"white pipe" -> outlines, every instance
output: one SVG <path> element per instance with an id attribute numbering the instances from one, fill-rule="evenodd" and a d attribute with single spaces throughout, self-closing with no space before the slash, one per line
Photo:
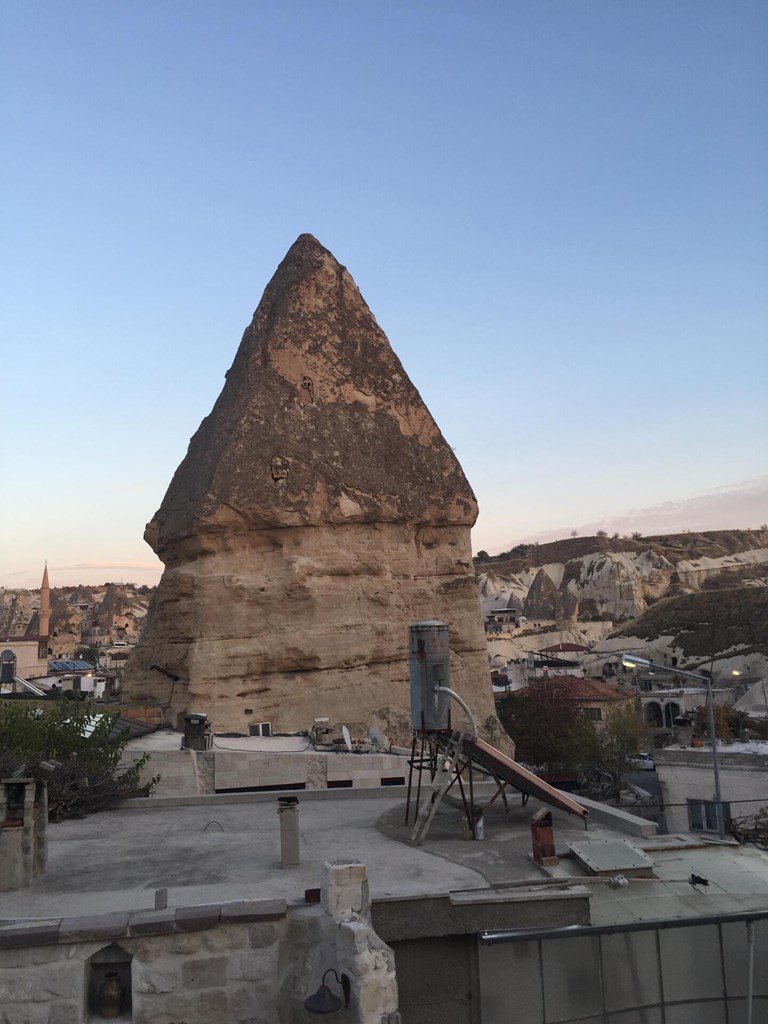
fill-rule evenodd
<path id="1" fill-rule="evenodd" d="M 753 999 L 754 977 L 754 920 L 746 921 L 748 951 L 746 1007 L 746 1024 L 752 1024 L 753 1018 Z"/>
<path id="2" fill-rule="evenodd" d="M 21 685 L 21 686 L 37 696 L 43 697 L 47 695 L 45 691 L 31 682 L 17 675 L 14 678 L 14 682 Z"/>
<path id="3" fill-rule="evenodd" d="M 471 726 L 473 736 L 477 737 L 478 733 L 475 717 L 467 704 L 460 695 L 448 687 L 439 686 L 435 688 L 437 692 L 446 692 L 460 705 L 465 712 L 467 716 Z"/>

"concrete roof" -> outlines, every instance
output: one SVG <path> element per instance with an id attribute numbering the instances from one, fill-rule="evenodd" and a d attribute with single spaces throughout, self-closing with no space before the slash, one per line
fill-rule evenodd
<path id="1" fill-rule="evenodd" d="M 593 924 L 681 917 L 768 907 L 768 854 L 753 848 L 694 844 L 690 839 L 671 837 L 626 837 L 653 857 L 656 880 L 632 879 L 626 888 L 614 889 L 603 879 L 587 878 L 571 858 L 562 859 L 559 868 L 544 870 L 531 861 L 530 816 L 543 805 L 532 799 L 523 808 L 519 794 L 511 795 L 508 816 L 498 800 L 485 816 L 485 842 L 462 839 L 462 808 L 445 800 L 438 811 L 423 848 L 410 844 L 411 825 L 405 826 L 403 794 L 321 791 L 298 794 L 302 864 L 298 869 L 281 869 L 276 793 L 139 801 L 132 807 L 54 825 L 49 828 L 49 870 L 25 890 L 3 893 L 0 920 L 22 920 L 153 908 L 155 888 L 167 887 L 169 907 L 248 899 L 302 899 L 305 889 L 319 886 L 323 862 L 348 858 L 366 863 L 373 898 L 415 898 L 465 890 L 514 890 L 521 894 L 532 884 L 543 895 L 542 883 L 587 885 L 592 894 L 591 913 Z M 568 841 L 617 837 L 615 829 L 592 823 L 586 833 L 581 823 L 559 811 L 552 811 L 557 853 L 566 854 Z M 700 894 L 686 881 L 692 872 L 710 878 L 710 886 Z"/>
<path id="2" fill-rule="evenodd" d="M 495 805 L 486 816 L 486 842 L 473 842 L 462 839 L 463 810 L 447 802 L 442 805 L 422 848 L 410 844 L 411 825 L 404 826 L 404 796 L 352 794 L 321 790 L 314 798 L 307 793 L 290 793 L 299 797 L 302 866 L 296 869 L 281 870 L 277 793 L 192 798 L 191 802 L 152 798 L 145 809 L 121 809 L 49 826 L 49 870 L 27 889 L 3 894 L 0 919 L 86 914 L 153 907 L 155 888 L 169 888 L 169 906 L 238 899 L 303 898 L 304 889 L 319 886 L 322 863 L 348 857 L 366 863 L 373 897 L 429 895 L 527 878 L 541 880 L 547 875 L 530 860 L 530 815 L 542 805 L 532 798 L 524 808 L 518 793 L 510 797 L 510 817 Z M 558 843 L 585 835 L 582 823 L 554 810 Z M 589 836 L 615 836 L 613 830 L 591 826 Z"/>

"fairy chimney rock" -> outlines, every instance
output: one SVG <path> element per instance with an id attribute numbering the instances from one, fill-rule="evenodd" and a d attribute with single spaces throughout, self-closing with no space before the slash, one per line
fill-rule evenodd
<path id="1" fill-rule="evenodd" d="M 166 565 L 153 611 L 126 670 L 125 687 L 133 696 L 164 696 L 169 681 L 152 664 L 180 677 L 173 690 L 174 710 L 208 711 L 216 729 L 247 732 L 248 721 L 270 721 L 275 731 L 306 729 L 317 716 L 364 725 L 373 717 L 396 730 L 408 710 L 407 624 L 427 617 L 449 621 L 457 682 L 481 718 L 494 716 L 483 631 L 470 554 L 470 529 L 477 516 L 476 500 L 459 464 L 346 269 L 312 236 L 304 233 L 292 246 L 269 283 L 240 345 L 219 398 L 196 432 L 144 537 Z"/>

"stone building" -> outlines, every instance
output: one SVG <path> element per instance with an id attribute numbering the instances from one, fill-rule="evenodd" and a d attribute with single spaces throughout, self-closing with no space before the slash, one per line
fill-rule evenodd
<path id="1" fill-rule="evenodd" d="M 24 679 L 31 679 L 47 675 L 50 636 L 51 598 L 48 571 L 46 562 L 41 584 L 39 608 L 30 625 L 30 629 L 26 634 L 0 636 L 0 649 L 11 650 L 16 657 L 16 674 Z"/>

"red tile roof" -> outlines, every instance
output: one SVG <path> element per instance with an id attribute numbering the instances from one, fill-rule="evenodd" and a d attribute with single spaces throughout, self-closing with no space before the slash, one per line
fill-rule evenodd
<path id="1" fill-rule="evenodd" d="M 600 701 L 623 700 L 631 699 L 631 695 L 620 692 L 616 686 L 594 678 L 582 678 L 565 675 L 550 675 L 545 677 L 549 683 L 556 682 L 560 690 L 571 699 L 586 701 Z M 529 685 L 538 685 L 538 681 Z"/>

